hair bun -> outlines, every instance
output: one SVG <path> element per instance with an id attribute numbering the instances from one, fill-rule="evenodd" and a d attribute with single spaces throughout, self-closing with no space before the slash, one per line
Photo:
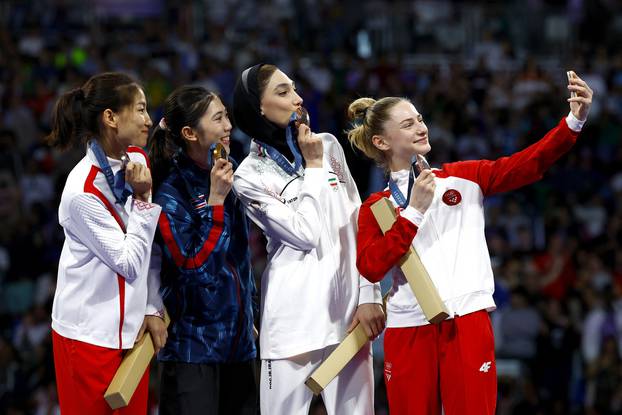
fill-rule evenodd
<path id="1" fill-rule="evenodd" d="M 349 105 L 348 110 L 348 117 L 353 123 L 357 125 L 361 125 L 366 118 L 368 109 L 373 106 L 376 101 L 371 98 L 364 97 L 356 100 Z"/>
<path id="2" fill-rule="evenodd" d="M 355 115 L 355 119 L 360 119 L 363 121 L 364 121 L 367 115 L 368 110 L 370 107 L 371 106 L 367 106 L 360 109 L 359 109 Z"/>

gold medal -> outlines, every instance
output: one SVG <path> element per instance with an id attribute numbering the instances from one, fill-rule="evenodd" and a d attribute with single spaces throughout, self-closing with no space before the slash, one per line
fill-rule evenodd
<path id="1" fill-rule="evenodd" d="M 223 159 L 227 160 L 228 158 L 227 152 L 223 144 L 219 143 L 217 143 L 214 148 L 212 154 L 212 159 L 214 164 L 218 159 Z"/>

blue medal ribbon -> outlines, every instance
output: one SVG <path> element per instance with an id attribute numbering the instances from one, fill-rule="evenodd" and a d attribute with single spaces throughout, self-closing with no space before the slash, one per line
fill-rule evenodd
<path id="1" fill-rule="evenodd" d="M 277 164 L 281 168 L 288 174 L 292 176 L 298 175 L 298 172 L 302 166 L 303 158 L 299 149 L 294 140 L 292 132 L 293 125 L 292 121 L 296 120 L 295 114 L 291 114 L 290 123 L 286 129 L 286 141 L 294 157 L 294 165 L 275 148 L 257 140 L 255 141 L 264 148 L 268 154 Z"/>
<path id="2" fill-rule="evenodd" d="M 288 126 L 286 129 L 286 141 L 291 151 L 294 156 L 295 168 L 297 172 L 302 165 L 303 159 L 301 153 L 297 144 L 294 140 L 292 131 L 295 127 L 296 114 L 292 113 Z"/>
<path id="3" fill-rule="evenodd" d="M 93 152 L 99 165 L 114 196 L 117 203 L 124 205 L 126 202 L 129 196 L 133 194 L 133 189 L 129 184 L 125 182 L 125 169 L 123 166 L 115 175 L 113 172 L 106 155 L 97 140 L 94 139 L 89 141 L 89 147 Z"/>
<path id="4" fill-rule="evenodd" d="M 214 144 L 211 144 L 208 151 L 208 155 L 207 166 L 211 167 L 209 168 L 211 169 L 213 165 L 213 151 L 215 150 L 216 146 L 217 143 L 212 143 Z"/>
<path id="5" fill-rule="evenodd" d="M 402 193 L 397 184 L 393 179 L 389 179 L 389 188 L 392 195 L 398 206 L 404 209 L 406 208 L 410 199 L 411 192 L 414 181 L 414 177 L 412 173 L 409 174 L 408 193 L 406 198 L 403 193 Z"/>
<path id="6" fill-rule="evenodd" d="M 394 180 L 390 178 L 389 181 L 389 187 L 391 194 L 396 202 L 400 208 L 405 209 L 408 204 L 410 199 L 411 193 L 415 178 L 414 169 L 414 162 L 409 172 L 408 191 L 406 198 Z"/>

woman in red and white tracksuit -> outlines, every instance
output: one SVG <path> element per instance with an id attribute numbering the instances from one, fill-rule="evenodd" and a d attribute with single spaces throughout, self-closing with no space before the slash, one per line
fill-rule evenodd
<path id="1" fill-rule="evenodd" d="M 574 76 L 567 87 L 578 95 L 569 99 L 571 112 L 540 140 L 522 151 L 494 161 L 476 160 L 444 164 L 440 169 L 425 169 L 416 179 L 410 178 L 411 160 L 430 151 L 427 128 L 420 114 L 408 99 L 389 97 L 380 99 L 360 98 L 350 105 L 349 114 L 355 125 L 348 135 L 350 141 L 368 156 L 390 171 L 389 189 L 371 195 L 361 206 L 359 217 L 357 264 L 360 273 L 374 283 L 380 280 L 391 270 L 393 283 L 387 306 L 387 328 L 385 334 L 385 379 L 391 415 L 440 415 L 443 408 L 446 415 L 491 415 L 495 412 L 497 388 L 493 334 L 488 313 L 495 309 L 493 275 L 484 232 L 483 198 L 494 193 L 509 191 L 537 181 L 554 162 L 572 147 L 587 117 L 593 92 L 582 79 Z M 411 245 L 415 248 L 449 312 L 449 317 L 440 324 L 429 325 L 398 264 Z M 399 213 L 393 226 L 384 236 L 371 211 L 371 204 L 384 197 L 390 198 Z"/>
<path id="2" fill-rule="evenodd" d="M 88 139 L 86 156 L 69 173 L 61 198 L 59 210 L 59 221 L 64 230 L 65 241 L 59 262 L 58 277 L 52 312 L 53 350 L 60 409 L 63 414 L 113 414 L 103 397 L 120 363 L 125 349 L 131 348 L 146 328 L 151 333 L 156 349 L 162 347 L 166 338 L 166 330 L 162 317 L 162 303 L 159 297 L 159 259 L 152 256 L 152 243 L 161 209 L 150 202 L 151 178 L 145 153 L 138 146 L 144 146 L 152 123 L 147 112 L 145 95 L 137 83 L 126 75 L 118 73 L 104 73 L 91 78 L 81 87 L 65 93 L 56 104 L 52 132 L 48 138 L 50 144 L 62 148 L 83 145 Z M 124 414 L 145 414 L 147 410 L 148 369 L 127 407 L 114 412 Z"/>

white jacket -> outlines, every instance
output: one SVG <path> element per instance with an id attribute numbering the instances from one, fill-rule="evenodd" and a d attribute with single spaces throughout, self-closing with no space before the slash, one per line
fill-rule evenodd
<path id="1" fill-rule="evenodd" d="M 574 144 L 583 123 L 570 114 L 541 139 L 527 148 L 515 154 L 492 161 L 476 160 L 444 164 L 441 169 L 434 169 L 436 186 L 432 202 L 423 215 L 410 206 L 400 212 L 401 216 L 414 224 L 412 244 L 420 257 L 449 313 L 450 318 L 482 310 L 492 311 L 496 307 L 493 299 L 494 285 L 493 274 L 484 230 L 485 226 L 483 200 L 485 196 L 516 189 L 540 179 L 546 170 Z M 428 323 L 401 269 L 395 264 L 408 248 L 402 246 L 403 241 L 409 242 L 408 237 L 397 238 L 396 231 L 403 223 L 397 224 L 383 236 L 371 212 L 370 206 L 382 197 L 387 197 L 397 206 L 393 197 L 388 190 L 371 195 L 363 204 L 359 218 L 359 248 L 358 267 L 362 274 L 375 281 L 383 277 L 388 270 L 392 273 L 393 285 L 387 305 L 387 327 L 408 327 L 424 325 Z M 398 185 L 404 196 L 408 194 L 409 170 L 403 170 L 398 172 L 391 172 L 391 177 Z"/>
<path id="2" fill-rule="evenodd" d="M 323 141 L 324 155 L 322 168 L 310 168 L 300 171 L 301 176 L 289 176 L 266 154 L 265 149 L 252 141 L 250 153 L 237 169 L 234 176 L 234 190 L 245 206 L 248 216 L 260 227 L 267 237 L 268 262 L 262 277 L 260 346 L 262 359 L 274 359 L 285 358 L 338 343 L 342 340 L 359 304 L 381 302 L 380 287 L 362 278 L 356 268 L 356 227 L 360 197 L 347 165 L 342 148 L 334 136 L 325 133 L 319 135 Z"/>
<path id="3" fill-rule="evenodd" d="M 132 348 L 145 315 L 158 314 L 163 308 L 158 292 L 160 260 L 156 252 L 152 258 L 152 243 L 161 209 L 158 205 L 139 201 L 129 197 L 124 206 L 117 204 L 93 153 L 89 147 L 86 155 L 73 169 L 68 176 L 61 198 L 59 210 L 59 222 L 65 232 L 65 241 L 59 262 L 58 277 L 52 312 L 52 328 L 61 336 L 108 348 Z M 129 147 L 128 153 L 132 161 L 147 164 L 146 155 L 139 148 Z M 121 167 L 121 161 L 107 158 L 115 174 Z"/>

